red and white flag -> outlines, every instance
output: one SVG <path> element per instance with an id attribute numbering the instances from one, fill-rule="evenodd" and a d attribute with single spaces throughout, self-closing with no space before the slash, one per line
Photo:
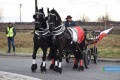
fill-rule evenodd
<path id="1" fill-rule="evenodd" d="M 102 31 L 98 37 L 98 42 L 107 34 L 111 31 L 113 27 L 112 28 Z"/>

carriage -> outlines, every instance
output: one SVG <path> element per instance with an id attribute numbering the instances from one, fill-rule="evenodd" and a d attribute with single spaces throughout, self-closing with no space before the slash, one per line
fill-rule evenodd
<path id="1" fill-rule="evenodd" d="M 86 44 L 85 44 L 83 53 L 84 55 L 84 64 L 86 68 L 89 68 L 91 63 L 91 58 L 93 55 L 93 60 L 95 64 L 97 63 L 98 53 L 97 47 L 96 42 L 97 44 L 98 37 L 100 33 L 100 30 L 92 30 L 94 31 L 88 32 L 86 30 Z M 72 52 L 72 51 L 68 49 L 64 49 L 63 52 L 66 62 L 69 63 L 70 62 L 70 58 L 72 58 L 73 57 Z M 67 52 L 70 54 L 65 53 Z"/>
<path id="2" fill-rule="evenodd" d="M 77 26 L 69 28 L 69 29 L 64 27 L 62 23 L 61 17 L 60 16 L 57 12 L 57 11 L 53 9 L 49 11 L 49 7 L 48 10 L 48 15 L 45 19 L 45 15 L 43 9 L 44 8 L 37 10 L 37 12 L 33 17 L 35 20 L 35 31 L 33 39 L 34 39 L 34 49 L 32 57 L 33 59 L 33 63 L 31 67 L 32 72 L 35 72 L 37 68 L 37 63 L 35 62 L 36 56 L 37 51 L 39 47 L 41 48 L 43 52 L 42 61 L 40 68 L 41 72 L 46 72 L 46 58 L 47 50 L 50 46 L 50 52 L 48 58 L 53 60 L 50 66 L 50 70 L 52 70 L 56 72 L 61 74 L 62 72 L 62 66 L 61 68 L 62 61 L 63 49 L 65 52 L 64 48 L 65 46 L 70 44 L 72 48 L 73 49 L 69 50 L 69 51 L 73 50 L 72 55 L 74 52 L 74 62 L 73 69 L 75 69 L 79 71 L 84 71 L 84 65 L 85 65 L 86 68 L 90 67 L 91 61 L 91 55 L 93 55 L 94 59 L 94 63 L 97 63 L 97 57 L 98 55 L 96 43 L 102 39 L 113 27 L 107 30 L 100 32 L 95 30 L 89 33 L 88 34 L 86 29 L 86 31 L 82 29 L 81 27 Z M 66 57 L 66 61 L 69 62 L 71 55 L 72 54 L 67 54 L 69 55 L 63 54 L 67 56 Z M 88 37 L 85 37 L 85 32 L 86 32 L 86 36 Z M 71 42 L 75 42 L 73 43 L 71 45 Z M 93 45 L 93 47 L 89 47 L 92 45 Z M 57 49 L 58 51 L 59 53 L 57 53 Z M 79 61 L 79 66 L 78 64 Z M 49 29 L 48 27 L 49 25 Z M 58 54 L 58 56 L 56 55 Z M 84 64 L 83 63 L 84 61 Z"/>
<path id="3" fill-rule="evenodd" d="M 93 30 L 93 31 L 87 34 L 86 43 L 84 50 L 84 63 L 86 68 L 90 67 L 91 61 L 91 57 L 93 54 L 93 60 L 96 65 L 98 57 L 98 53 L 97 44 L 96 46 L 98 39 L 98 37 L 100 33 L 100 30 Z"/>

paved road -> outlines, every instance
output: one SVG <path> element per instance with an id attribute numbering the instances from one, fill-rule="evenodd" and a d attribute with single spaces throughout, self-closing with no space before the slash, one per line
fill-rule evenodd
<path id="1" fill-rule="evenodd" d="M 0 71 L 0 80 L 42 80 L 40 79 L 35 78 L 28 76 L 19 74 L 8 72 Z"/>
<path id="2" fill-rule="evenodd" d="M 120 72 L 111 72 L 113 73 L 107 72 L 103 72 L 102 70 L 103 66 L 112 65 L 120 65 L 120 62 L 100 62 L 97 64 L 92 64 L 90 68 L 89 69 L 85 69 L 85 71 L 83 72 L 81 72 L 73 70 L 72 71 L 73 61 L 69 62 L 71 63 L 66 63 L 64 59 L 62 65 L 63 69 L 63 73 L 60 75 L 55 74 L 54 72 L 49 70 L 48 68 L 50 64 L 50 62 L 47 62 L 47 68 L 48 70 L 46 74 L 40 73 L 40 70 L 38 66 L 38 68 L 36 72 L 34 73 L 32 73 L 30 68 L 31 66 L 32 61 L 31 57 L 25 57 L 9 56 L 11 57 L 7 56 L 1 56 L 0 59 L 0 71 L 3 71 L 15 73 L 29 76 L 45 80 L 120 80 Z M 41 61 L 41 58 L 37 58 L 37 62 L 39 66 L 40 65 Z"/>

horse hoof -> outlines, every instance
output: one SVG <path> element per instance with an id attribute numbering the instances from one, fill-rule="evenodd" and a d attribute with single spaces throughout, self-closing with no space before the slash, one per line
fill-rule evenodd
<path id="1" fill-rule="evenodd" d="M 58 68 L 56 72 L 58 73 L 56 74 L 61 74 L 62 72 L 62 68 Z"/>
<path id="2" fill-rule="evenodd" d="M 78 71 L 81 71 L 79 70 L 84 71 L 84 66 L 79 66 Z"/>
<path id="3" fill-rule="evenodd" d="M 51 70 L 55 69 L 54 68 L 54 64 L 51 64 L 49 68 Z"/>
<path id="4" fill-rule="evenodd" d="M 77 70 L 78 68 L 78 64 L 74 64 L 73 69 Z"/>
<path id="5" fill-rule="evenodd" d="M 46 71 L 46 67 L 42 67 L 41 65 L 41 72 L 46 73 L 47 69 Z"/>
<path id="6" fill-rule="evenodd" d="M 55 66 L 53 70 L 53 71 L 57 71 L 58 67 L 59 66 Z"/>
<path id="7" fill-rule="evenodd" d="M 31 69 L 32 72 L 35 72 L 37 69 L 37 64 L 32 64 Z"/>

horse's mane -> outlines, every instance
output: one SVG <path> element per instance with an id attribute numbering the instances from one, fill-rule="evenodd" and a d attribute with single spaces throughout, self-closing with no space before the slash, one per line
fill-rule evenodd
<path id="1" fill-rule="evenodd" d="M 55 14 L 57 17 L 59 22 L 61 22 L 62 21 L 60 16 L 56 10 L 52 9 L 50 12 Z"/>

